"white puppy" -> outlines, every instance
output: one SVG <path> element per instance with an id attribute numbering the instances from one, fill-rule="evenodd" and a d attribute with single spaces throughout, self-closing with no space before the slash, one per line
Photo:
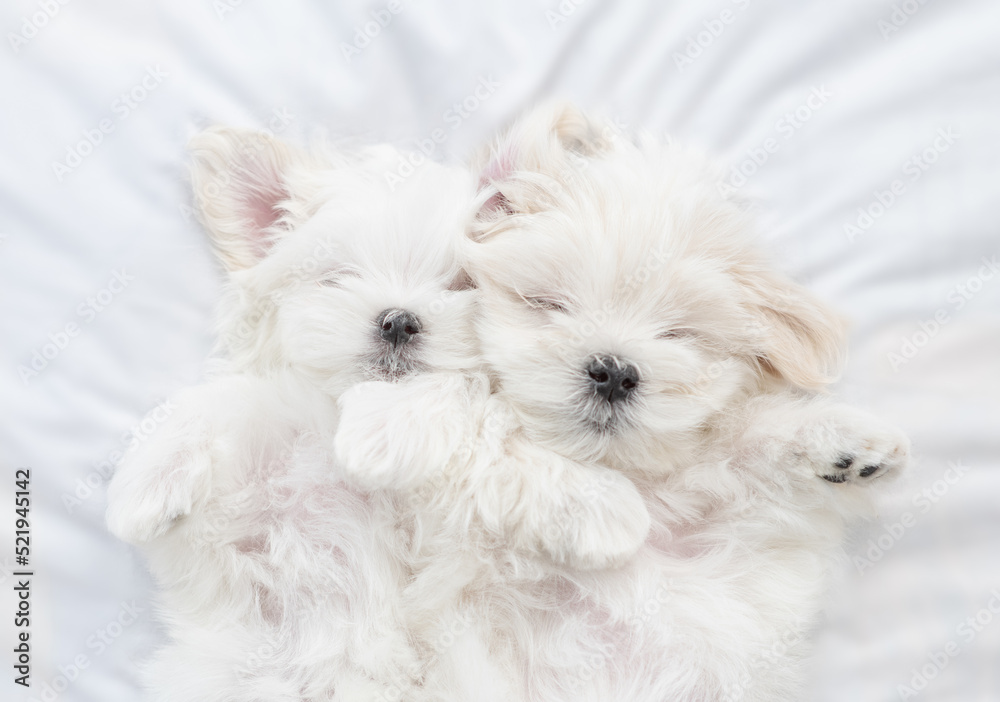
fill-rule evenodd
<path id="1" fill-rule="evenodd" d="M 440 528 L 422 542 L 436 557 L 413 561 L 417 576 L 403 614 L 420 639 L 435 618 L 426 607 L 434 593 L 438 623 L 474 622 L 472 643 L 432 647 L 430 671 L 409 699 L 488 699 L 498 690 L 509 701 L 799 700 L 798 664 L 806 652 L 806 633 L 818 612 L 830 565 L 839 552 L 845 520 L 870 509 L 869 485 L 902 469 L 908 452 L 906 437 L 863 412 L 829 402 L 815 393 L 835 376 L 843 338 L 840 320 L 804 289 L 771 270 L 751 245 L 747 213 L 718 194 L 715 175 L 700 158 L 676 146 L 645 138 L 636 143 L 569 107 L 547 106 L 526 116 L 498 143 L 484 163 L 486 208 L 473 233 L 467 266 L 483 297 L 476 329 L 496 390 L 488 400 L 473 392 L 454 404 L 462 422 L 443 415 L 421 424 L 416 420 L 442 404 L 429 385 L 414 393 L 408 383 L 369 394 L 351 434 L 338 436 L 338 449 L 358 476 L 411 491 L 428 472 L 427 455 L 447 467 L 433 489 L 444 524 L 461 519 L 463 502 L 479 503 L 484 484 L 504 501 L 525 483 L 470 482 L 468 475 L 489 475 L 500 443 L 512 432 L 574 461 L 608 466 L 638 484 L 654 520 L 651 535 L 638 555 L 621 568 L 588 572 L 541 560 L 528 569 L 499 543 L 458 543 L 456 550 L 479 549 L 479 567 L 458 577 L 443 564 L 449 530 Z M 587 514 L 611 514 L 622 493 L 597 480 L 588 493 Z M 447 684 L 467 670 L 490 670 L 474 695 L 455 694 Z M 567 544 L 580 540 L 579 506 L 553 534 Z M 407 416 L 421 431 L 393 432 Z M 424 447 L 463 447 L 450 457 Z"/>
<path id="2" fill-rule="evenodd" d="M 384 178 L 403 156 L 390 147 L 307 154 L 266 136 L 240 130 L 212 129 L 193 142 L 195 199 L 205 226 L 230 276 L 220 314 L 221 366 L 210 382 L 180 394 L 174 416 L 124 461 L 109 487 L 108 525 L 113 533 L 142 547 L 162 591 L 162 605 L 171 642 L 150 664 L 147 681 L 153 700 L 238 700 L 367 699 L 410 681 L 414 659 L 396 621 L 395 602 L 406 575 L 395 534 L 410 528 L 388 496 L 364 495 L 343 483 L 331 459 L 332 437 L 338 420 L 337 397 L 363 380 L 391 380 L 431 370 L 472 371 L 477 363 L 471 316 L 475 300 L 455 254 L 470 215 L 475 183 L 464 169 L 429 164 L 392 189 Z"/>
<path id="3" fill-rule="evenodd" d="M 620 562 L 639 548 L 648 530 L 649 517 L 633 483 L 604 467 L 577 464 L 523 442 L 515 427 L 492 438 L 497 447 L 485 469 L 455 481 L 478 496 L 447 523 L 426 507 L 437 498 L 426 490 L 423 500 L 397 500 L 393 491 L 364 494 L 346 483 L 331 450 L 340 415 L 335 401 L 353 386 L 340 434 L 358 438 L 347 475 L 378 478 L 387 459 L 411 467 L 396 478 L 404 485 L 417 465 L 438 467 L 439 460 L 460 452 L 451 424 L 490 421 L 489 381 L 478 369 L 473 317 L 475 294 L 458 263 L 457 250 L 473 213 L 475 184 L 466 170 L 427 164 L 402 183 L 390 186 L 385 178 L 403 155 L 388 147 L 308 155 L 270 138 L 233 130 L 211 130 L 194 141 L 194 188 L 199 211 L 231 278 L 221 310 L 221 363 L 214 379 L 177 397 L 173 418 L 125 460 L 109 488 L 108 527 L 123 539 L 142 545 L 160 586 L 171 640 L 149 668 L 149 684 L 155 700 L 392 699 L 395 691 L 412 688 L 429 667 L 419 659 L 431 637 L 415 635 L 416 611 L 435 611 L 447 587 L 412 608 L 414 590 L 403 590 L 413 568 L 430 557 L 459 574 L 476 563 L 450 557 L 447 548 L 459 541 L 513 544 L 512 559 L 532 563 L 540 556 L 589 568 Z M 366 408 L 378 405 L 380 388 L 398 385 L 427 399 L 422 411 L 383 428 L 375 445 L 356 431 L 371 417 Z M 593 510 L 588 494 L 597 483 L 616 495 L 605 514 Z M 411 446 L 411 455 L 396 458 L 390 449 L 398 442 Z M 577 525 L 569 531 L 558 527 L 570 518 Z"/>

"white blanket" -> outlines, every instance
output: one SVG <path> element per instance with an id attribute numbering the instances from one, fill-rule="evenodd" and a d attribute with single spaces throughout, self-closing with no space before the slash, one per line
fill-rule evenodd
<path id="1" fill-rule="evenodd" d="M 810 699 L 843 702 L 907 699 L 965 702 L 1000 700 L 1000 176 L 1000 4 L 986 0 L 621 2 L 525 0 L 491 3 L 388 1 L 350 2 L 11 0 L 1 9 L 0 107 L 0 448 L 4 469 L 0 484 L 0 597 L 3 700 L 136 701 L 135 665 L 158 640 L 147 577 L 134 553 L 103 531 L 104 478 L 123 448 L 153 428 L 168 406 L 137 423 L 177 388 L 197 381 L 211 342 L 210 321 L 221 275 L 189 210 L 184 144 L 196 130 L 213 123 L 266 127 L 298 140 L 317 130 L 420 147 L 440 158 L 461 157 L 525 106 L 560 95 L 614 115 L 624 126 L 666 132 L 712 151 L 734 168 L 728 184 L 759 201 L 761 233 L 785 269 L 834 302 L 854 321 L 851 358 L 839 393 L 900 423 L 912 435 L 916 465 L 876 520 L 856 531 L 816 641 Z M 14 685 L 14 468 L 31 468 L 31 689 Z"/>

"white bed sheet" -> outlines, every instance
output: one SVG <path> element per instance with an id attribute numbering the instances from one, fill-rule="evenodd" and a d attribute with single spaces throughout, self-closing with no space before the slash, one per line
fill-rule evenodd
<path id="1" fill-rule="evenodd" d="M 903 699 L 916 674 L 951 642 L 956 655 L 917 692 L 922 701 L 1000 701 L 1000 615 L 1000 534 L 1000 176 L 1000 5 L 984 0 L 733 1 L 616 3 L 595 0 L 487 3 L 402 1 L 394 15 L 386 2 L 143 2 L 16 0 L 0 9 L 5 46 L 0 49 L 0 339 L 1 519 L 0 612 L 13 613 L 13 470 L 30 465 L 33 495 L 32 689 L 12 684 L 13 617 L 0 616 L 3 699 L 113 702 L 138 700 L 134 666 L 158 639 L 147 577 L 133 552 L 103 531 L 104 473 L 143 415 L 201 373 L 221 276 L 188 209 L 184 144 L 197 129 L 212 123 L 269 126 L 296 140 L 316 130 L 412 145 L 441 126 L 448 136 L 435 155 L 459 158 L 525 106 L 551 95 L 609 112 L 627 127 L 669 132 L 753 173 L 740 190 L 758 199 L 762 234 L 787 270 L 831 300 L 854 320 L 851 361 L 838 392 L 899 422 L 914 438 L 915 468 L 875 521 L 856 530 L 817 640 L 808 699 L 833 702 Z M 462 117 L 453 109 L 480 86 L 491 86 L 488 97 Z M 861 207 L 879 215 L 852 236 L 844 231 Z M 36 351 L 55 356 L 35 375 L 24 374 Z M 358 52 L 344 52 L 366 25 L 373 37 Z M 882 213 L 876 203 L 897 179 L 900 192 Z M 914 357 L 892 360 L 908 338 Z M 913 526 L 895 527 L 908 511 Z M 962 623 L 979 615 L 979 630 Z"/>

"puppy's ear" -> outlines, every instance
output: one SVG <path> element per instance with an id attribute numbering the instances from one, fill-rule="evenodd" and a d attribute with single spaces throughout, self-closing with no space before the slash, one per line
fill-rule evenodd
<path id="1" fill-rule="evenodd" d="M 535 211 L 539 199 L 545 199 L 538 180 L 530 177 L 539 174 L 561 182 L 570 170 L 586 157 L 594 156 L 610 149 L 608 127 L 601 122 L 590 119 L 578 108 L 567 102 L 552 102 L 535 108 L 520 118 L 474 159 L 473 168 L 480 173 L 480 190 L 487 194 L 481 213 L 485 216 Z"/>
<path id="2" fill-rule="evenodd" d="M 820 389 L 837 379 L 844 354 L 846 324 L 841 316 L 803 287 L 777 273 L 760 268 L 743 268 L 737 275 L 748 294 L 753 328 L 751 332 L 753 352 L 763 370 L 802 388 Z"/>
<path id="3" fill-rule="evenodd" d="M 269 135 L 251 130 L 215 127 L 204 131 L 193 139 L 189 146 L 193 159 L 191 174 L 195 201 L 199 214 L 220 258 L 229 271 L 248 269 L 260 261 L 283 230 L 284 205 L 291 197 L 288 181 L 289 171 L 297 164 L 305 160 L 305 155 Z"/>

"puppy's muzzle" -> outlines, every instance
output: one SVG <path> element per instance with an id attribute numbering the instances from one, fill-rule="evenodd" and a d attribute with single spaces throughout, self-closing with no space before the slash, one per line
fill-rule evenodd
<path id="1" fill-rule="evenodd" d="M 592 391 L 598 396 L 612 404 L 624 401 L 633 394 L 639 382 L 639 376 L 636 368 L 633 364 L 622 361 L 612 356 L 605 355 L 594 358 L 586 368 L 587 374 Z"/>
<path id="2" fill-rule="evenodd" d="M 408 311 L 400 309 L 389 309 L 382 312 L 376 320 L 379 330 L 379 336 L 395 350 L 406 344 L 415 336 L 421 332 L 421 323 L 417 316 Z"/>

